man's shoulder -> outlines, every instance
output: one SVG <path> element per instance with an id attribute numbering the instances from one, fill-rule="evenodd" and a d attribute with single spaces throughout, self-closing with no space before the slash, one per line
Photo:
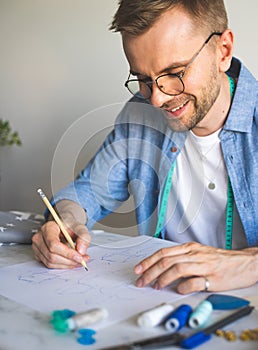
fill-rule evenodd
<path id="1" fill-rule="evenodd" d="M 146 101 L 140 98 L 134 97 L 126 102 L 123 108 L 119 114 L 117 118 L 115 123 L 116 127 L 126 124 L 128 128 L 135 128 L 135 127 L 144 129 L 153 129 L 164 133 L 167 128 L 167 124 L 163 114 L 162 110 L 153 106 Z"/>

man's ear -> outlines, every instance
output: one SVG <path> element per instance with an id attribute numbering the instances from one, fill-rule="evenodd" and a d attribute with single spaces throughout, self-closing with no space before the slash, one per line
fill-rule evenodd
<path id="1" fill-rule="evenodd" d="M 226 29 L 221 36 L 219 42 L 218 40 L 219 60 L 219 67 L 221 72 L 225 72 L 229 69 L 231 62 L 233 54 L 234 38 L 233 32 L 229 29 Z"/>

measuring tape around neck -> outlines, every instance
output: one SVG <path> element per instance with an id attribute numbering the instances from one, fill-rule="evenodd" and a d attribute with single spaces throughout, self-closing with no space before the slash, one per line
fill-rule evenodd
<path id="1" fill-rule="evenodd" d="M 175 160 L 168 173 L 164 189 L 161 200 L 160 208 L 157 225 L 155 230 L 154 237 L 159 238 L 165 221 L 166 214 L 169 195 L 172 185 L 172 180 L 176 164 Z M 232 237 L 233 225 L 234 203 L 234 197 L 232 188 L 231 183 L 229 177 L 228 178 L 227 203 L 226 214 L 226 219 L 225 242 L 225 248 L 228 250 L 232 249 Z M 230 85 L 230 94 L 232 99 L 234 92 L 235 88 L 235 84 L 233 79 L 228 76 L 228 78 Z"/>
<path id="2" fill-rule="evenodd" d="M 232 249 L 232 243 L 233 225 L 234 205 L 234 197 L 231 182 L 229 176 L 228 178 L 228 182 L 227 199 L 226 218 L 226 222 L 225 243 L 225 248 L 228 250 Z M 230 95 L 232 101 L 235 89 L 235 83 L 233 78 L 229 76 L 227 76 L 229 81 L 230 87 Z"/>
<path id="3" fill-rule="evenodd" d="M 165 221 L 165 219 L 167 208 L 169 194 L 172 186 L 172 181 L 174 170 L 176 165 L 176 161 L 174 161 L 174 162 L 168 173 L 165 185 L 164 192 L 163 191 L 161 202 L 160 209 L 158 217 L 158 220 L 156 228 L 154 235 L 156 238 L 160 237 L 160 234 Z"/>

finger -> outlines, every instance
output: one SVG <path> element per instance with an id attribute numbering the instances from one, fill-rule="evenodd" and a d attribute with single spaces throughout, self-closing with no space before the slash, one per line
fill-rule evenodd
<path id="1" fill-rule="evenodd" d="M 161 260 L 168 256 L 172 254 L 172 249 L 171 247 L 169 248 L 163 248 L 159 250 L 158 251 L 147 258 L 143 260 L 138 264 L 135 266 L 134 271 L 137 274 L 141 274 L 148 270 L 149 269 Z"/>
<path id="2" fill-rule="evenodd" d="M 91 240 L 91 236 L 85 224 L 81 224 L 77 222 L 69 220 L 67 220 L 66 222 L 65 220 L 65 225 L 68 232 L 73 239 L 76 243 L 76 249 L 82 256 L 86 256 L 86 252 L 90 244 Z M 89 257 L 88 254 L 87 257 Z"/>
<path id="3" fill-rule="evenodd" d="M 200 277 L 196 277 L 185 279 L 181 281 L 180 282 L 177 287 L 177 291 L 181 294 L 186 294 L 203 291 L 213 291 L 211 280 L 211 277 L 210 277 L 198 276 Z M 206 290 L 206 279 L 209 283 L 208 290 Z"/>
<path id="4" fill-rule="evenodd" d="M 82 261 L 82 256 L 75 250 L 60 241 L 60 237 L 61 233 L 58 225 L 54 222 L 49 222 L 42 226 L 41 231 L 33 237 L 33 243 L 34 251 L 37 252 L 37 257 L 43 261 L 47 267 L 53 267 L 59 265 L 64 265 L 68 267 L 75 266 Z"/>
<path id="5" fill-rule="evenodd" d="M 198 276 L 204 276 L 209 274 L 210 273 L 209 266 L 204 262 L 193 262 L 185 261 L 183 262 L 178 262 L 174 264 L 174 263 L 164 272 L 159 275 L 155 284 L 155 289 L 161 289 L 167 286 L 173 282 L 179 279 Z"/>
<path id="6" fill-rule="evenodd" d="M 85 255 L 91 241 L 91 236 L 86 226 L 84 225 L 78 225 L 74 228 L 74 232 L 76 235 L 76 250 L 83 256 Z"/>
<path id="7" fill-rule="evenodd" d="M 73 268 L 77 266 L 78 266 L 79 262 L 81 262 L 82 258 L 80 257 L 77 262 L 59 255 L 55 254 L 54 252 L 50 252 L 47 246 L 46 245 L 41 232 L 37 232 L 33 237 L 32 244 L 32 248 L 33 248 L 36 260 L 43 262 L 47 267 L 52 268 Z"/>
<path id="8" fill-rule="evenodd" d="M 35 246 L 34 248 L 35 258 L 38 261 L 43 263 L 46 267 L 56 269 L 72 269 L 76 267 L 80 266 L 80 264 L 64 258 L 62 257 L 58 257 L 53 254 L 50 256 L 48 256 L 48 253 L 44 254 Z"/>
<path id="9" fill-rule="evenodd" d="M 168 257 L 174 257 L 178 258 L 181 256 L 186 257 L 186 254 L 189 254 L 191 251 L 196 250 L 200 248 L 200 244 L 193 242 L 188 242 L 188 243 L 176 246 L 164 248 L 161 249 L 147 258 L 143 260 L 137 265 L 135 266 L 134 271 L 137 274 L 141 274 L 162 259 Z"/>
<path id="10" fill-rule="evenodd" d="M 66 243 L 65 244 L 60 241 L 60 235 L 63 235 L 62 234 L 58 225 L 54 222 L 50 222 L 48 223 L 42 227 L 42 236 L 44 241 L 47 248 L 50 253 L 57 256 L 64 257 L 67 259 L 72 260 L 77 263 L 81 261 L 82 260 L 82 256 L 80 255 L 78 251 L 73 249 Z"/>
<path id="11" fill-rule="evenodd" d="M 143 287 L 155 281 L 154 287 L 157 291 L 169 285 L 179 279 L 195 276 L 205 275 L 209 274 L 209 267 L 206 262 L 195 262 L 189 261 L 186 256 L 180 256 L 178 257 L 168 257 L 164 258 L 156 264 L 143 273 L 141 277 L 136 281 L 136 286 Z"/>
<path id="12" fill-rule="evenodd" d="M 136 282 L 136 286 L 139 287 L 143 287 L 153 282 L 161 276 L 162 276 L 162 274 L 173 266 L 173 262 L 174 262 L 173 258 L 172 258 L 168 256 L 162 258 L 155 263 L 143 272 L 141 276 Z M 159 255 L 160 251 L 156 254 Z M 157 289 L 159 289 L 158 286 L 157 284 Z"/>
<path id="13" fill-rule="evenodd" d="M 148 258 L 143 261 L 143 272 L 140 278 L 136 282 L 136 286 L 143 287 L 153 282 L 157 279 L 155 285 L 155 289 L 161 289 L 166 286 L 178 279 L 178 278 L 192 276 L 194 271 L 192 263 L 196 265 L 197 275 L 200 275 L 199 266 L 200 257 L 199 254 L 192 254 L 188 243 L 176 251 L 181 253 L 178 255 L 174 255 L 174 249 L 170 248 L 162 249 L 149 258 L 155 263 L 146 269 L 145 263 Z M 186 252 L 185 254 L 181 254 L 182 250 Z M 206 263 L 204 266 L 206 272 Z M 140 266 L 138 265 L 136 269 Z"/>

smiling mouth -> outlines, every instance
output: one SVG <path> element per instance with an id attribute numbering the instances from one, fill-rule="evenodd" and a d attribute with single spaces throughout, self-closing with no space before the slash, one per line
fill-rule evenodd
<path id="1" fill-rule="evenodd" d="M 169 112 L 174 113 L 183 108 L 189 101 L 188 100 L 186 101 L 180 105 L 174 108 L 169 110 L 168 109 L 165 111 Z"/>

